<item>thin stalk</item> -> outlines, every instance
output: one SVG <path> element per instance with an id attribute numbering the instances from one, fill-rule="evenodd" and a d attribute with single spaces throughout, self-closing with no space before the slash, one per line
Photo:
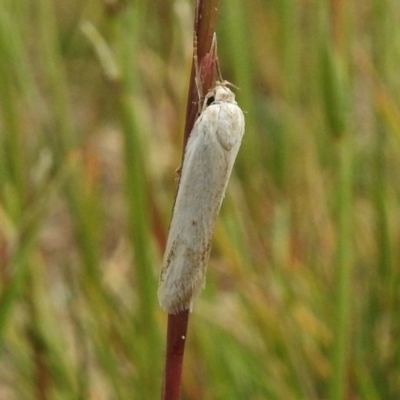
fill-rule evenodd
<path id="1" fill-rule="evenodd" d="M 339 194 L 338 215 L 338 224 L 337 271 L 336 312 L 333 353 L 332 357 L 333 367 L 333 374 L 331 382 L 330 400 L 341 400 L 345 398 L 347 382 L 347 373 L 349 357 L 349 351 L 351 327 L 351 301 L 352 279 L 353 262 L 352 229 L 353 225 L 352 220 L 353 215 L 352 200 L 353 175 L 352 168 L 353 162 L 352 139 L 351 135 L 345 135 L 340 139 L 339 146 L 339 179 L 338 190 Z"/>
<path id="2" fill-rule="evenodd" d="M 188 95 L 185 128 L 183 141 L 182 160 L 184 156 L 187 141 L 196 119 L 198 111 L 198 104 L 200 100 L 195 78 L 196 78 L 196 61 L 200 69 L 200 75 L 202 79 L 202 90 L 204 94 L 210 89 L 212 84 L 215 80 L 217 57 L 216 50 L 212 45 L 216 27 L 218 6 L 219 0 L 197 0 L 195 14 L 194 33 L 197 44 L 196 53 L 196 57 L 193 58 Z M 189 310 L 185 310 L 175 315 L 169 314 L 168 321 L 166 351 L 166 357 L 161 397 L 162 400 L 178 400 L 180 396 L 181 386 L 182 367 L 186 340 L 189 315 Z"/>
<path id="3" fill-rule="evenodd" d="M 330 400 L 341 400 L 347 398 L 351 327 L 352 307 L 351 295 L 352 285 L 353 255 L 353 213 L 352 200 L 353 178 L 353 138 L 349 129 L 348 117 L 350 96 L 347 72 L 345 67 L 347 59 L 346 55 L 345 42 L 347 30 L 346 10 L 345 5 L 341 0 L 330 0 L 331 11 L 329 25 L 331 50 L 327 52 L 327 61 L 326 68 L 330 70 L 331 83 L 330 100 L 330 105 L 327 110 L 330 115 L 330 125 L 332 133 L 338 137 L 339 174 L 337 190 L 338 196 L 337 221 L 337 246 L 336 261 L 337 273 L 336 277 L 334 341 L 332 358 L 333 372 L 330 388 Z"/>
<path id="4" fill-rule="evenodd" d="M 118 30 L 118 36 L 120 56 L 119 62 L 121 75 L 112 82 L 117 93 L 119 118 L 123 133 L 124 145 L 124 152 L 125 182 L 127 205 L 129 216 L 129 236 L 133 247 L 134 261 L 134 279 L 136 283 L 138 304 L 134 323 L 140 338 L 135 341 L 129 338 L 128 348 L 135 349 L 139 359 L 135 361 L 140 367 L 135 377 L 136 381 L 135 387 L 140 385 L 142 398 L 154 398 L 159 390 L 154 384 L 154 365 L 151 361 L 155 356 L 156 344 L 159 340 L 154 318 L 155 302 L 154 276 L 151 266 L 153 262 L 151 247 L 149 196 L 150 190 L 148 184 L 146 156 L 146 141 L 141 129 L 135 101 L 137 94 L 141 91 L 140 84 L 137 57 L 141 50 L 140 37 L 143 25 L 141 17 L 145 12 L 144 6 L 138 3 L 134 6 L 127 8 L 124 13 L 116 15 L 115 26 Z M 109 18 L 109 27 L 112 28 L 113 19 Z M 154 344 L 149 347 L 148 343 Z"/>
<path id="5" fill-rule="evenodd" d="M 186 341 L 189 316 L 189 309 L 175 315 L 171 314 L 168 317 L 167 339 L 166 360 L 164 374 L 162 393 L 162 400 L 166 400 L 179 399 L 181 387 L 181 379 L 185 346 Z"/>

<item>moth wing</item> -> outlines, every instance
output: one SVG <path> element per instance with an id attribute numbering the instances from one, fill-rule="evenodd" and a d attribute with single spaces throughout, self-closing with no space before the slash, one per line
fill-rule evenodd
<path id="1" fill-rule="evenodd" d="M 244 130 L 244 117 L 238 105 L 224 103 L 208 107 L 197 120 L 187 143 L 178 192 L 173 212 L 161 274 L 158 295 L 161 306 L 169 312 L 173 314 L 191 307 L 193 300 L 204 286 L 205 282 L 205 273 L 208 262 L 211 246 L 211 240 L 216 220 L 237 153 L 239 149 Z"/>
<path id="2" fill-rule="evenodd" d="M 187 144 L 176 202 L 174 207 L 162 269 L 158 294 L 160 303 L 169 313 L 175 313 L 191 307 L 192 301 L 204 286 L 205 271 L 208 263 L 211 245 L 211 239 L 217 215 L 223 198 L 229 165 L 228 155 L 217 140 L 218 116 L 212 113 L 207 113 L 208 109 L 201 114 L 194 127 Z"/>

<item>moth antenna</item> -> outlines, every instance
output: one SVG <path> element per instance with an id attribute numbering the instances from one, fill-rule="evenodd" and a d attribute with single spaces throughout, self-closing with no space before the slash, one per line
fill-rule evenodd
<path id="1" fill-rule="evenodd" d="M 240 90 L 240 88 L 232 83 L 226 80 L 221 80 L 223 81 L 217 81 L 216 84 L 218 85 L 225 86 L 229 86 L 234 88 L 238 90 Z"/>
<path id="2" fill-rule="evenodd" d="M 203 95 L 202 84 L 199 65 L 198 60 L 197 35 L 195 31 L 194 30 L 193 43 L 193 59 L 195 71 L 195 81 L 198 94 L 198 113 L 200 113 L 201 109 L 202 102 L 204 97 Z"/>
<path id="3" fill-rule="evenodd" d="M 216 32 L 214 32 L 213 37 L 212 44 L 212 48 L 214 45 L 215 51 L 216 70 L 218 77 L 218 78 L 216 82 L 215 83 L 217 84 L 224 81 L 222 77 L 222 73 L 220 67 L 218 55 L 217 46 L 217 39 Z"/>

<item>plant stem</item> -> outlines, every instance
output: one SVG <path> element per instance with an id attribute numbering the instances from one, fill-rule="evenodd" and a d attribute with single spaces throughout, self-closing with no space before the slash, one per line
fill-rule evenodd
<path id="1" fill-rule="evenodd" d="M 197 42 L 196 54 L 198 64 L 201 68 L 200 75 L 202 78 L 202 90 L 205 92 L 211 88 L 212 83 L 215 79 L 217 57 L 216 50 L 212 48 L 212 44 L 216 25 L 218 4 L 219 0 L 197 0 L 196 7 L 194 29 L 195 38 Z M 167 342 L 166 349 L 166 358 L 162 391 L 161 400 L 178 400 L 180 395 L 182 369 L 184 352 L 185 347 L 189 314 L 189 310 L 185 310 L 175 315 L 168 314 Z M 195 64 L 196 60 L 194 56 L 192 64 L 187 104 L 185 128 L 183 142 L 182 161 L 184 156 L 187 140 L 194 125 L 198 111 L 199 95 L 196 83 L 196 68 Z M 202 64 L 206 57 L 208 57 L 207 63 Z"/>

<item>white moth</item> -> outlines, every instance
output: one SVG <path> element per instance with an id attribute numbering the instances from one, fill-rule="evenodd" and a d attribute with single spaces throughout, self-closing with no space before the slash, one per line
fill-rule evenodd
<path id="1" fill-rule="evenodd" d="M 171 221 L 159 284 L 158 295 L 160 305 L 171 315 L 187 309 L 191 309 L 193 300 L 205 285 L 205 274 L 211 248 L 211 240 L 215 224 L 236 157 L 243 137 L 245 124 L 243 113 L 236 102 L 234 93 L 222 83 L 218 83 L 205 97 L 203 109 L 194 126 L 188 140 L 185 152 L 178 191 Z"/>

